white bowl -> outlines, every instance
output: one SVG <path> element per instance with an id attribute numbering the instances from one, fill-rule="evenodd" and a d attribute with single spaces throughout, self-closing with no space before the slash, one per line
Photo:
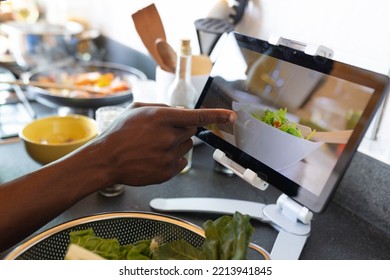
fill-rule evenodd
<path id="1" fill-rule="evenodd" d="M 236 146 L 243 151 L 257 159 L 268 166 L 276 170 L 282 170 L 303 159 L 312 152 L 320 147 L 324 143 L 320 142 L 314 142 L 301 138 L 297 137 L 273 127 L 253 117 L 251 114 L 255 112 L 261 115 L 264 111 L 264 106 L 256 106 L 249 104 L 240 104 L 233 102 L 233 109 L 237 114 L 237 120 L 234 126 L 234 134 Z"/>

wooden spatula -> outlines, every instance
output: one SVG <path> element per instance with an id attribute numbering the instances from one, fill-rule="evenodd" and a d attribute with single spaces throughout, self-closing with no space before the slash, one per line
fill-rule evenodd
<path id="1" fill-rule="evenodd" d="M 155 42 L 156 48 L 159 55 L 165 65 L 160 65 L 161 68 L 166 71 L 173 73 L 175 72 L 176 65 L 177 59 L 177 55 L 175 51 L 168 42 L 161 38 L 157 38 Z M 165 70 L 163 66 L 167 66 Z"/>
<path id="2" fill-rule="evenodd" d="M 315 132 L 310 139 L 315 141 L 327 143 L 341 144 L 345 144 L 349 141 L 348 140 L 352 133 L 352 130 L 343 130 L 341 131 L 318 132 Z"/>
<path id="3" fill-rule="evenodd" d="M 155 43 L 158 52 L 164 63 L 167 68 L 165 69 L 162 66 L 161 68 L 168 72 L 174 73 L 176 68 L 177 59 L 177 55 L 175 51 L 169 43 L 162 39 L 158 38 Z M 212 62 L 209 56 L 205 55 L 192 55 L 192 69 L 191 73 L 193 76 L 204 75 L 209 74 L 212 68 Z"/>
<path id="4" fill-rule="evenodd" d="M 132 16 L 136 30 L 140 37 L 143 43 L 151 55 L 154 59 L 160 66 L 165 67 L 164 63 L 157 51 L 156 44 L 155 45 L 156 39 L 161 38 L 162 40 L 166 40 L 166 36 L 164 28 L 159 14 L 154 4 L 152 4 L 132 14 Z"/>
<path id="5" fill-rule="evenodd" d="M 310 140 L 327 143 L 343 144 L 347 143 L 348 140 L 352 133 L 352 130 L 333 131 L 325 132 L 315 132 L 313 133 L 311 128 L 310 127 L 299 124 L 297 124 L 297 126 L 300 130 L 303 136 L 306 138 L 310 135 Z"/>

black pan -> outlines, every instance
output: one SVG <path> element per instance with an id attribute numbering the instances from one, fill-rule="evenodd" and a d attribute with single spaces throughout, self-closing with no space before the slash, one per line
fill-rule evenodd
<path id="1" fill-rule="evenodd" d="M 104 62 L 73 62 L 68 64 L 36 69 L 22 75 L 24 82 L 37 81 L 40 76 L 49 76 L 59 80 L 62 73 L 69 73 L 73 74 L 96 71 L 103 73 L 111 72 L 116 76 L 129 83 L 130 87 L 138 80 L 145 80 L 146 76 L 143 72 L 135 68 L 128 66 L 119 64 Z M 118 105 L 123 103 L 132 101 L 133 96 L 131 89 L 107 96 L 88 98 L 83 98 L 65 97 L 51 94 L 49 90 L 33 86 L 29 86 L 28 89 L 29 94 L 38 102 L 44 105 L 55 108 L 62 107 L 67 107 L 79 109 L 96 109 L 100 107 L 107 106 Z"/>

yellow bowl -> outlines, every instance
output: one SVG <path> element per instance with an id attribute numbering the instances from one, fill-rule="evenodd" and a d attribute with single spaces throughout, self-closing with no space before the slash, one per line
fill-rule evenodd
<path id="1" fill-rule="evenodd" d="M 80 115 L 68 115 L 66 116 L 51 116 L 38 119 L 25 126 L 19 135 L 22 140 L 29 155 L 37 162 L 43 164 L 47 164 L 64 156 L 85 144 L 98 135 L 98 128 L 95 121 L 91 118 Z"/>

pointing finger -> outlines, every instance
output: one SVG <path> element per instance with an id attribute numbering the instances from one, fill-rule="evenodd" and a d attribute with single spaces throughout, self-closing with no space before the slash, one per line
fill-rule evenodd
<path id="1" fill-rule="evenodd" d="M 179 127 L 180 126 L 191 126 L 198 127 L 205 126 L 209 124 L 220 123 L 220 124 L 229 123 L 234 123 L 237 117 L 234 111 L 223 109 L 187 109 L 169 108 L 173 111 L 167 116 L 172 125 Z"/>

